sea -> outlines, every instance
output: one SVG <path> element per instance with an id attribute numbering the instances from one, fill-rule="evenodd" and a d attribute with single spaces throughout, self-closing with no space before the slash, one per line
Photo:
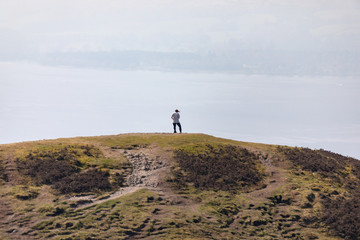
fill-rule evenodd
<path id="1" fill-rule="evenodd" d="M 337 76 L 294 76 L 248 75 L 233 73 L 150 71 L 76 68 L 67 66 L 47 66 L 32 62 L 0 62 L 0 144 L 36 140 L 83 136 L 108 135 L 126 133 L 172 133 L 172 121 L 170 117 L 176 108 L 180 110 L 181 120 L 184 133 L 202 133 L 220 137 L 243 141 L 323 149 L 360 159 L 360 76 L 341 77 Z"/>

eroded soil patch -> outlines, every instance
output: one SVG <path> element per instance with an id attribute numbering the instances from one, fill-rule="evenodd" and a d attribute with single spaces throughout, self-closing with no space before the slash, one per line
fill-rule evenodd
<path id="1" fill-rule="evenodd" d="M 132 171 L 125 179 L 124 187 L 122 187 L 108 196 L 102 199 L 97 199 L 94 195 L 77 197 L 73 197 L 68 200 L 70 200 L 78 203 L 79 208 L 82 208 L 97 204 L 132 193 L 142 188 L 150 189 L 154 191 L 161 192 L 163 187 L 165 187 L 164 174 L 169 171 L 170 165 L 169 157 L 168 159 L 166 154 L 157 154 L 158 149 L 149 147 L 151 148 L 131 150 L 117 149 L 104 148 L 105 156 L 118 157 L 124 156 L 128 159 L 132 166 Z"/>

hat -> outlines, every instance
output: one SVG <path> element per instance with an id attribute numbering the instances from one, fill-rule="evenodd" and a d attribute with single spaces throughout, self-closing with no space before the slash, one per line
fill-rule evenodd
<path id="1" fill-rule="evenodd" d="M 175 112 L 181 112 L 177 109 L 175 109 Z"/>

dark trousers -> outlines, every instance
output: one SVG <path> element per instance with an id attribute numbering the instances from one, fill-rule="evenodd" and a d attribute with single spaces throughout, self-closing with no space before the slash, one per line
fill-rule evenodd
<path id="1" fill-rule="evenodd" d="M 178 125 L 180 133 L 182 133 L 182 131 L 181 124 L 179 123 L 173 123 L 174 131 L 175 134 L 176 132 L 176 125 Z"/>

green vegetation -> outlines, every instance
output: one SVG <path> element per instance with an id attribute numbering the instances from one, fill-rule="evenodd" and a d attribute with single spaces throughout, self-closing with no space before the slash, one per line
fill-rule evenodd
<path id="1" fill-rule="evenodd" d="M 79 167 L 86 166 L 91 166 L 94 159 L 102 158 L 103 156 L 102 152 L 97 148 L 93 146 L 77 144 L 78 145 L 67 145 L 60 144 L 56 145 L 38 145 L 34 147 L 29 151 L 23 151 L 20 155 L 18 159 L 23 162 L 36 161 L 34 162 L 43 161 L 56 161 L 67 162 L 71 164 Z"/>
<path id="2" fill-rule="evenodd" d="M 345 239 L 359 239 L 359 198 L 360 161 L 326 151 L 241 142 L 218 138 L 202 134 L 124 134 L 113 136 L 83 137 L 1 145 L 0 156 L 0 174 L 4 180 L 0 186 L 0 239 L 207 239 Z M 127 187 L 126 177 L 136 171 L 130 163 L 137 164 L 142 161 L 148 161 L 148 168 L 141 168 L 133 181 L 145 185 L 155 177 L 163 181 L 141 189 Z M 154 171 L 161 167 L 159 172 L 145 176 L 144 172 Z"/>
<path id="3" fill-rule="evenodd" d="M 154 205 L 165 204 L 165 201 L 156 194 L 144 189 L 138 191 L 133 194 L 125 196 L 120 199 L 111 200 L 93 207 L 88 208 L 85 210 L 74 210 L 70 208 L 65 209 L 63 213 L 55 218 L 41 222 L 34 226 L 34 229 L 41 230 L 42 234 L 45 238 L 49 238 L 57 236 L 61 236 L 67 239 L 104 239 L 108 238 L 125 239 L 129 237 L 137 235 L 140 231 L 149 225 L 149 219 L 155 210 Z"/>
<path id="4" fill-rule="evenodd" d="M 36 198 L 39 194 L 40 193 L 40 189 L 39 187 L 35 187 L 24 185 L 16 185 L 12 190 L 13 195 L 18 199 L 23 200 L 28 200 Z"/>
<path id="5" fill-rule="evenodd" d="M 167 149 L 172 149 L 183 146 L 196 143 L 197 144 L 230 144 L 234 145 L 255 146 L 267 146 L 260 144 L 248 143 L 225 139 L 220 138 L 216 138 L 208 135 L 202 134 L 180 134 L 176 135 L 168 134 L 120 134 L 122 135 L 109 136 L 89 137 L 79 138 L 75 138 L 76 140 L 90 142 L 93 144 L 101 144 L 109 147 L 123 149 L 132 149 L 143 148 L 151 145 L 155 145 Z"/>
<path id="6" fill-rule="evenodd" d="M 360 197 L 360 161 L 349 157 L 345 157 L 338 154 L 323 150 L 313 150 L 306 148 L 299 148 L 279 147 L 278 150 L 285 155 L 286 159 L 290 160 L 294 165 L 299 167 L 303 170 L 319 174 L 323 177 L 321 181 L 338 187 L 329 191 L 321 191 L 321 187 L 314 188 L 319 192 L 321 206 L 320 218 L 314 215 L 308 218 L 308 224 L 314 224 L 322 222 L 328 226 L 332 233 L 346 239 L 360 239 Z M 307 197 L 308 202 L 303 205 L 303 208 L 312 208 L 316 197 L 315 193 L 310 193 Z"/>

